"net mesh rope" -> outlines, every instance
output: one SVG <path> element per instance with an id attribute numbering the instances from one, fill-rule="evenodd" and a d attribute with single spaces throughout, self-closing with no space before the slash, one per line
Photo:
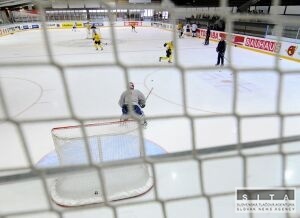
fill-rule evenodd
<path id="1" fill-rule="evenodd" d="M 299 116 L 300 112 L 288 114 L 281 113 L 282 83 L 285 75 L 299 73 L 299 70 L 283 71 L 279 66 L 279 58 L 277 56 L 273 71 L 279 76 L 276 106 L 276 112 L 272 113 L 263 113 L 252 115 L 240 115 L 237 113 L 238 91 L 237 84 L 239 75 L 252 69 L 237 69 L 231 65 L 231 47 L 228 45 L 228 54 L 229 64 L 225 67 L 233 72 L 233 91 L 232 112 L 227 114 L 219 114 L 195 116 L 189 115 L 187 109 L 187 102 L 185 97 L 186 83 L 185 84 L 187 70 L 196 70 L 207 69 L 210 67 L 199 67 L 189 68 L 181 66 L 176 62 L 177 54 L 175 49 L 175 59 L 173 67 L 177 68 L 181 74 L 181 79 L 184 114 L 180 115 L 149 117 L 148 120 L 163 119 L 169 119 L 183 117 L 190 120 L 193 147 L 191 151 L 157 157 L 150 157 L 144 156 L 140 158 L 132 160 L 118 161 L 112 163 L 97 165 L 93 164 L 92 157 L 87 153 L 90 165 L 86 166 L 74 166 L 56 167 L 49 169 L 39 169 L 35 168 L 22 128 L 22 124 L 30 123 L 49 122 L 73 119 L 84 125 L 85 120 L 78 118 L 75 113 L 71 101 L 68 84 L 66 80 L 65 70 L 68 67 L 78 68 L 96 66 L 117 66 L 123 69 L 125 77 L 124 85 L 129 82 L 128 69 L 135 68 L 145 68 L 162 67 L 160 66 L 149 66 L 141 65 L 129 66 L 125 65 L 120 61 L 118 47 L 113 45 L 113 52 L 115 63 L 111 64 L 79 64 L 61 65 L 54 60 L 47 29 L 43 29 L 43 35 L 49 59 L 48 63 L 35 62 L 13 63 L 3 63 L 0 67 L 6 67 L 43 66 L 53 66 L 59 70 L 61 80 L 64 86 L 64 93 L 71 116 L 66 118 L 33 119 L 27 120 L 16 120 L 10 116 L 9 108 L 4 94 L 5 90 L 0 85 L 0 100 L 5 115 L 1 122 L 8 122 L 14 125 L 21 139 L 25 155 L 30 166 L 28 172 L 9 176 L 4 176 L 0 177 L 1 182 L 14 182 L 32 178 L 37 179 L 42 183 L 44 191 L 48 204 L 44 209 L 36 209 L 6 213 L 0 211 L 0 218 L 24 216 L 32 216 L 40 214 L 44 212 L 51 212 L 56 217 L 65 217 L 65 211 L 60 210 L 52 203 L 49 188 L 47 184 L 48 177 L 57 173 L 61 173 L 91 169 L 97 170 L 101 184 L 101 189 L 105 192 L 105 182 L 102 176 L 103 170 L 114 166 L 131 165 L 138 163 L 146 163 L 151 166 L 154 182 L 154 198 L 150 200 L 133 201 L 125 204 L 128 205 L 139 205 L 149 203 L 157 203 L 161 209 L 162 217 L 168 217 L 167 204 L 171 202 L 182 201 L 192 199 L 203 198 L 207 203 L 207 209 L 208 213 L 207 217 L 212 218 L 216 217 L 215 211 L 219 209 L 214 206 L 213 199 L 216 197 L 234 196 L 234 191 L 211 194 L 205 190 L 203 174 L 203 166 L 207 161 L 223 159 L 236 157 L 241 159 L 243 172 L 241 176 L 243 186 L 248 187 L 247 178 L 248 160 L 252 157 L 280 155 L 281 161 L 281 187 L 288 187 L 285 180 L 286 164 L 287 158 L 299 155 L 300 152 L 286 153 L 283 148 L 284 143 L 299 141 L 299 137 L 284 137 L 285 128 L 284 123 L 285 118 Z M 196 162 L 198 169 L 201 194 L 196 194 L 191 196 L 177 197 L 170 199 L 163 199 L 159 197 L 159 191 L 156 186 L 158 179 L 155 164 L 170 163 L 176 163 L 191 160 Z M 237 139 L 238 143 L 230 146 L 199 150 L 196 148 L 194 135 L 195 131 L 195 120 L 201 118 L 211 118 L 214 117 L 218 118 L 227 117 L 234 117 L 237 122 Z M 256 117 L 278 117 L 280 121 L 280 137 L 273 140 L 267 140 L 254 143 L 242 143 L 241 136 L 241 123 L 243 118 L 254 118 Z M 295 25 L 299 24 L 299 18 L 279 16 L 275 13 L 267 16 L 263 15 L 254 15 L 256 20 L 261 20 L 272 22 L 276 21 L 276 25 L 279 40 L 285 24 Z M 232 32 L 233 24 L 234 20 L 250 18 L 248 14 L 232 14 L 226 10 L 227 1 L 220 1 L 220 12 L 225 18 L 227 26 L 226 32 Z M 275 145 L 278 150 L 271 152 L 256 154 L 244 154 L 243 149 L 249 147 L 257 147 L 267 145 Z M 118 211 L 119 206 L 111 202 L 107 201 L 104 194 L 105 203 L 99 206 L 111 209 L 113 218 L 121 217 Z M 174 4 L 168 1 L 163 1 L 160 6 L 153 6 L 153 8 L 162 9 L 168 9 L 171 14 L 176 14 Z M 40 7 L 42 14 L 41 18 L 44 25 L 46 24 L 43 7 L 40 2 L 36 2 Z M 112 44 L 116 43 L 116 34 L 113 27 L 111 28 Z M 7 172 L 12 171 L 12 175 L 18 170 L 25 170 L 16 168 L 14 169 L 1 169 L 1 172 Z M 259 73 L 271 69 L 262 67 L 254 69 Z M 271 6 L 279 6 L 279 0 L 273 0 Z M 222 155 L 214 155 L 228 151 L 233 151 L 233 153 Z M 251 213 L 244 215 L 244 217 L 256 217 Z M 175 32 L 173 37 L 176 48 L 177 42 Z M 289 214 L 284 214 L 286 218 L 293 217 Z M 139 134 L 143 137 L 143 131 L 141 128 Z M 74 208 L 69 210 L 77 211 L 81 209 Z M 102 118 L 111 118 L 115 119 L 117 117 L 99 117 Z M 123 6 L 127 8 L 134 8 L 134 6 Z M 299 188 L 299 183 L 292 186 Z M 198 154 L 209 154 L 204 157 Z M 84 129 L 82 129 L 84 136 L 85 134 Z M 96 116 L 95 120 L 100 118 Z"/>

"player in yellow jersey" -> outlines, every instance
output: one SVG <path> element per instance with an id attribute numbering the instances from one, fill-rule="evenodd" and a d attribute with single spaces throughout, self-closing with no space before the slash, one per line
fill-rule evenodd
<path id="1" fill-rule="evenodd" d="M 95 33 L 93 37 L 94 45 L 97 51 L 100 47 L 101 49 L 102 50 L 103 50 L 103 46 L 101 44 L 101 38 L 102 38 L 100 34 L 99 33 Z"/>
<path id="2" fill-rule="evenodd" d="M 162 57 L 163 56 L 159 57 L 159 61 L 161 62 L 161 60 L 168 60 L 169 63 L 172 63 L 172 53 L 174 48 L 173 41 L 168 42 L 164 43 L 164 47 L 166 47 L 166 56 Z"/>
<path id="3" fill-rule="evenodd" d="M 179 36 L 179 38 L 183 38 L 183 31 L 184 33 L 183 24 L 181 23 L 179 23 L 177 27 L 178 32 Z"/>

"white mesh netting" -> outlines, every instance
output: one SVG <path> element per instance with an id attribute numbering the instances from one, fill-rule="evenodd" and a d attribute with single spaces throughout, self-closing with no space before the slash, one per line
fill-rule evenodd
<path id="1" fill-rule="evenodd" d="M 143 217 L 171 218 L 190 217 L 220 218 L 225 217 L 286 217 L 299 217 L 299 212 L 262 214 L 249 213 L 237 214 L 234 207 L 235 187 L 296 187 L 296 196 L 299 196 L 300 139 L 299 72 L 299 60 L 284 59 L 276 52 L 253 53 L 254 47 L 233 47 L 230 42 L 237 43 L 241 38 L 227 34 L 226 66 L 220 70 L 214 67 L 216 57 L 214 45 L 196 52 L 195 44 L 188 44 L 180 50 L 180 46 L 191 39 L 187 36 L 181 42 L 178 38 L 175 25 L 182 10 L 169 1 L 148 5 L 154 9 L 162 11 L 168 10 L 170 15 L 168 22 L 152 22 L 146 27 L 136 27 L 137 33 L 133 36 L 124 35 L 128 29 L 116 27 L 113 10 L 110 14 L 108 27 L 99 28 L 105 39 L 111 42 L 100 56 L 94 56 L 94 50 L 81 51 L 87 43 L 92 48 L 92 42 L 78 40 L 86 35 L 85 30 L 82 35 L 61 34 L 61 30 L 46 28 L 34 31 L 23 31 L 3 37 L 0 64 L 0 140 L 1 144 L 0 173 L 0 218 L 35 217 L 59 218 L 86 217 L 130 218 Z M 145 94 L 155 85 L 154 91 L 149 98 L 147 108 L 148 127 L 137 126 L 133 138 L 114 136 L 100 137 L 82 129 L 86 121 L 96 121 L 100 119 L 119 120 L 118 96 L 132 78 L 138 81 L 136 87 L 144 87 Z M 282 32 L 286 25 L 299 25 L 299 17 L 279 15 L 279 0 L 272 1 L 272 9 L 269 14 L 246 14 L 232 13 L 225 0 L 216 11 L 204 10 L 205 14 L 222 16 L 226 24 L 225 32 L 232 33 L 236 21 L 253 20 L 275 24 L 274 31 L 275 38 L 283 48 Z M 82 126 L 78 129 L 80 140 L 73 139 L 73 133 L 68 133 L 77 149 L 70 153 L 58 146 L 58 155 L 62 165 L 53 162 L 55 154 L 48 165 L 40 167 L 35 164 L 54 148 L 51 141 L 51 128 L 75 124 Z M 165 51 L 161 44 L 167 40 L 173 40 L 175 45 L 174 60 L 172 64 L 159 64 L 157 54 Z M 154 149 L 147 153 L 146 138 L 157 142 L 170 153 L 164 154 Z M 41 10 L 41 25 L 47 26 L 42 3 L 37 2 Z M 123 140 L 136 141 L 133 148 L 122 147 Z M 122 8 L 135 9 L 143 6 L 122 4 Z M 58 205 L 78 206 L 87 204 L 93 205 L 67 208 Z M 77 46 L 69 43 L 74 35 Z M 68 50 L 60 50 L 61 44 L 67 45 Z M 18 43 L 24 39 L 29 46 Z M 260 60 L 265 63 L 259 65 L 253 63 Z M 166 37 L 162 31 L 171 30 Z M 108 5 L 101 2 L 108 9 L 115 10 Z M 99 92 L 106 94 L 99 99 Z M 25 98 L 31 104 L 22 103 Z M 158 32 L 152 36 L 150 30 Z M 204 39 L 198 39 L 199 46 Z M 62 139 L 55 139 L 58 145 Z M 172 105 L 173 110 L 169 110 L 168 105 Z M 213 50 L 212 56 L 208 49 Z"/>

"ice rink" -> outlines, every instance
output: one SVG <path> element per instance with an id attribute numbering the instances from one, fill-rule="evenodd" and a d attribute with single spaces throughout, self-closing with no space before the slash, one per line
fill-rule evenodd
<path id="1" fill-rule="evenodd" d="M 204 39 L 188 37 L 176 39 L 174 60 L 172 64 L 158 61 L 159 57 L 165 55 L 164 42 L 175 39 L 172 32 L 152 27 L 136 27 L 137 33 L 131 31 L 129 27 L 117 27 L 113 29 L 103 27 L 100 31 L 106 44 L 103 51 L 95 51 L 92 39 L 86 39 L 86 30 L 80 28 L 75 32 L 68 30 L 47 30 L 48 44 L 42 31 L 37 30 L 22 32 L 0 38 L 0 73 L 1 91 L 5 100 L 0 102 L 0 155 L 0 170 L 30 166 L 24 153 L 29 152 L 33 165 L 54 149 L 51 131 L 54 127 L 78 124 L 73 118 L 118 120 L 121 112 L 118 102 L 120 95 L 126 88 L 126 75 L 146 96 L 153 87 L 143 111 L 148 119 L 148 127 L 142 131 L 145 138 L 157 144 L 168 153 L 191 150 L 193 146 L 198 149 L 230 144 L 275 138 L 300 134 L 300 116 L 291 116 L 281 119 L 280 115 L 300 113 L 300 63 L 282 59 L 277 61 L 274 56 L 255 52 L 236 47 L 227 48 L 225 67 L 221 69 L 214 66 L 217 58 L 216 41 L 207 46 L 203 46 Z M 247 214 L 238 214 L 234 212 L 234 195 L 218 195 L 246 185 L 251 187 L 278 186 L 300 186 L 300 155 L 286 155 L 276 154 L 267 156 L 248 157 L 245 169 L 243 159 L 239 156 L 222 160 L 208 160 L 202 164 L 204 179 L 200 181 L 198 162 L 193 160 L 156 164 L 156 171 L 158 180 L 156 186 L 159 199 L 166 200 L 163 210 L 159 201 L 129 206 L 121 206 L 117 208 L 118 218 L 160 218 L 165 216 L 174 218 L 189 217 L 209 217 L 211 207 L 214 218 L 229 217 L 251 217 Z M 59 217 L 55 212 L 39 213 L 38 211 L 49 207 L 39 180 L 10 184 L 0 185 L 0 213 L 16 213 L 20 211 L 38 210 L 36 214 L 27 217 Z M 64 214 L 65 218 L 78 217 L 113 217 L 112 210 L 107 207 L 93 208 L 88 207 L 83 211 L 71 211 Z M 29 151 L 24 151 L 17 128 L 12 121 L 39 121 L 20 124 Z M 284 144 L 283 149 L 287 153 L 300 151 L 300 143 Z M 145 199 L 152 199 L 155 194 L 153 189 L 147 194 L 137 198 L 118 202 L 139 202 Z M 199 195 L 204 193 L 213 195 L 209 202 L 204 198 L 183 199 L 188 196 Z M 283 214 L 254 214 L 255 218 L 265 217 L 282 218 L 287 216 Z M 280 146 L 275 145 L 257 152 L 277 152 Z M 242 175 L 247 167 L 247 185 Z M 298 200 L 298 212 L 294 217 L 299 217 L 300 200 Z M 57 210 L 69 210 L 54 205 Z M 237 115 L 249 116 L 241 119 Z M 263 116 L 250 117 L 259 113 Z M 299 190 L 296 198 L 300 199 Z M 11 120 L 7 120 L 6 112 Z M 178 201 L 172 199 L 183 198 Z M 234 90 L 235 81 L 237 90 Z"/>

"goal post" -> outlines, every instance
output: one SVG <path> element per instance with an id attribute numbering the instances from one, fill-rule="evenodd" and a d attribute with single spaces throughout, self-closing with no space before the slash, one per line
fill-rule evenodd
<path id="1" fill-rule="evenodd" d="M 55 128 L 51 131 L 56 151 L 59 158 L 60 166 L 89 165 L 98 164 L 135 158 L 140 158 L 144 155 L 143 148 L 143 141 L 139 133 L 139 121 L 130 120 L 126 121 L 107 122 Z M 151 174 L 146 163 L 125 166 L 109 167 L 102 170 L 102 181 L 99 179 L 100 175 L 98 171 L 92 168 L 82 172 L 68 173 L 62 176 L 58 176 L 51 187 L 51 195 L 53 199 L 57 204 L 65 206 L 76 206 L 103 202 L 104 198 L 101 183 L 104 179 L 104 187 L 106 191 L 106 199 L 109 201 L 124 199 L 140 195 L 146 192 L 152 187 L 153 183 Z"/>

